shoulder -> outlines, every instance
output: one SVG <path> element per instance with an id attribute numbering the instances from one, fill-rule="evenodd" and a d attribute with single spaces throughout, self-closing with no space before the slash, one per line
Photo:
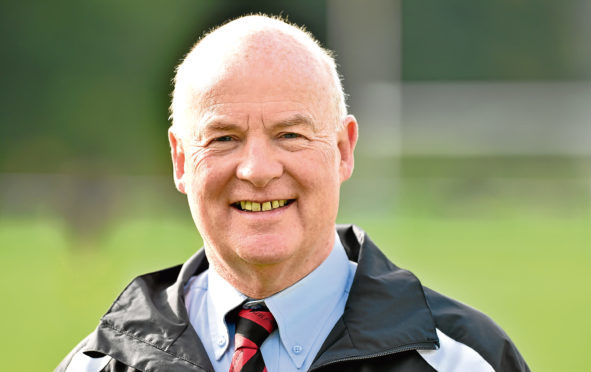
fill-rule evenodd
<path id="1" fill-rule="evenodd" d="M 119 295 L 110 307 L 107 313 L 101 318 L 101 322 L 110 314 L 124 313 L 130 316 L 137 311 L 137 307 L 142 307 L 147 310 L 146 303 L 150 301 L 159 293 L 163 292 L 167 288 L 175 281 L 175 275 L 178 275 L 181 266 L 177 266 L 136 277 L 133 281 L 131 281 Z M 75 346 L 65 358 L 61 362 L 55 370 L 55 372 L 104 372 L 113 370 L 113 367 L 117 365 L 117 361 L 110 356 L 105 354 L 93 351 L 92 345 L 96 344 L 98 328 L 97 328 Z"/>
<path id="2" fill-rule="evenodd" d="M 434 318 L 440 343 L 440 350 L 445 351 L 452 355 L 466 357 L 474 362 L 478 362 L 484 367 L 479 370 L 512 371 L 530 371 L 526 363 L 509 337 L 491 318 L 479 311 L 458 301 L 454 300 L 428 288 L 424 288 L 426 299 Z"/>
<path id="3" fill-rule="evenodd" d="M 184 305 L 184 292 L 188 287 L 195 288 L 196 281 L 188 282 L 191 278 L 207 269 L 208 265 L 203 250 L 199 250 L 184 264 L 139 276 L 129 283 L 112 304 L 106 314 L 102 316 L 98 327 L 69 353 L 55 370 L 59 372 L 74 371 L 132 371 L 124 363 L 131 365 L 139 354 L 146 360 L 151 360 L 146 351 L 158 354 L 175 340 L 187 330 Z M 131 341 L 144 346 L 143 349 L 129 346 Z"/>
<path id="4" fill-rule="evenodd" d="M 362 314 L 366 313 L 368 301 L 373 301 L 376 307 L 383 306 L 388 309 L 389 317 L 396 326 L 405 325 L 407 334 L 416 334 L 417 327 L 434 340 L 439 340 L 439 350 L 418 352 L 434 368 L 439 371 L 457 370 L 480 371 L 530 371 L 513 343 L 504 331 L 486 315 L 470 307 L 423 286 L 418 279 L 409 271 L 401 269 L 390 261 L 369 238 L 365 232 L 356 226 L 338 226 L 337 231 L 350 259 L 359 263 L 350 296 L 357 301 L 349 301 L 349 313 L 354 304 L 360 303 Z M 384 314 L 374 313 L 373 318 L 379 318 Z M 415 318 L 414 322 L 409 321 L 413 315 Z M 384 328 L 383 321 L 379 328 Z M 396 333 L 401 334 L 397 328 Z"/>

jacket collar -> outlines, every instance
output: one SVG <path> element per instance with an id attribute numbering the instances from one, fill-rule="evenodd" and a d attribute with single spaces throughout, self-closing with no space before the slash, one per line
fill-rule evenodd
<path id="1" fill-rule="evenodd" d="M 394 265 L 375 245 L 363 230 L 353 225 L 337 225 L 337 231 L 351 261 L 356 261 L 358 265 L 343 316 L 337 323 L 321 348 L 310 369 L 348 359 L 361 359 L 415 349 L 436 349 L 438 345 L 434 321 L 421 284 L 413 274 Z"/>
<path id="2" fill-rule="evenodd" d="M 413 349 L 435 349 L 438 345 L 434 322 L 421 285 L 414 275 L 397 267 L 386 258 L 360 228 L 350 225 L 337 227 L 337 231 L 350 260 L 358 263 L 356 272 L 344 313 L 327 338 L 310 369 L 343 360 L 364 358 Z M 184 302 L 184 287 L 191 277 L 205 270 L 209 266 L 202 248 L 183 265 L 138 277 L 128 285 L 103 317 L 96 331 L 91 335 L 84 352 L 106 354 L 124 363 L 141 370 L 213 371 L 205 350 L 189 321 Z"/>

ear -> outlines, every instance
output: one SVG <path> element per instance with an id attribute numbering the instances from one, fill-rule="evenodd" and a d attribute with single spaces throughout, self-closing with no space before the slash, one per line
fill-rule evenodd
<path id="1" fill-rule="evenodd" d="M 353 115 L 348 115 L 344 118 L 342 127 L 339 131 L 337 137 L 337 145 L 339 149 L 341 158 L 339 168 L 341 183 L 350 178 L 352 174 L 354 166 L 354 151 L 358 137 L 358 127 L 356 119 Z"/>
<path id="2" fill-rule="evenodd" d="M 171 127 L 168 131 L 168 135 L 169 141 L 171 148 L 171 152 L 173 167 L 173 176 L 175 184 L 177 190 L 184 194 L 186 194 L 184 177 L 185 173 L 185 155 L 182 140 L 176 131 Z"/>

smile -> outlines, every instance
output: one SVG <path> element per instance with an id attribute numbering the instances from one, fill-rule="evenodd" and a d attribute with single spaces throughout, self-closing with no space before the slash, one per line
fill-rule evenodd
<path id="1" fill-rule="evenodd" d="M 296 199 L 282 199 L 280 200 L 275 200 L 262 202 L 248 201 L 241 201 L 231 204 L 236 208 L 243 211 L 256 212 L 262 212 L 280 208 L 288 205 Z"/>

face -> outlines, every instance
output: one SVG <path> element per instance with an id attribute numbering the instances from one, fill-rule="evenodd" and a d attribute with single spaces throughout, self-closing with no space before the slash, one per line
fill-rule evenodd
<path id="1" fill-rule="evenodd" d="M 215 79 L 203 89 L 194 102 L 195 111 L 194 120 L 182 139 L 171 129 L 170 136 L 177 187 L 187 195 L 194 221 L 205 242 L 208 258 L 220 271 L 231 271 L 239 277 L 242 272 L 261 267 L 280 266 L 286 270 L 305 271 L 302 276 L 317 266 L 329 254 L 334 238 L 334 225 L 337 215 L 340 184 L 351 175 L 353 164 L 353 153 L 357 132 L 355 120 L 350 115 L 344 120 L 344 128 L 338 131 L 333 108 L 325 90 L 326 82 L 305 68 L 277 68 L 264 62 L 239 65 Z"/>

